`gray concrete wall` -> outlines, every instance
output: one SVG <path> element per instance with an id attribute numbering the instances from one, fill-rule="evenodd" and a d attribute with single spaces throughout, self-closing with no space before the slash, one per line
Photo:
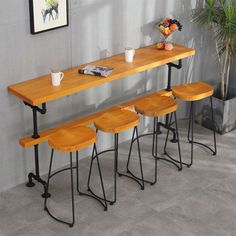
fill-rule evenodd
<path id="1" fill-rule="evenodd" d="M 210 40 L 204 40 L 205 36 L 210 37 L 207 32 L 191 22 L 191 10 L 195 8 L 198 1 L 182 0 L 178 1 L 174 0 L 161 1 L 157 0 L 71 0 L 69 5 L 70 23 L 69 27 L 33 36 L 30 34 L 28 0 L 12 0 L 10 1 L 2 1 L 0 9 L 0 111 L 0 128 L 1 132 L 0 141 L 0 191 L 4 190 L 26 181 L 27 173 L 34 170 L 33 148 L 24 149 L 19 146 L 18 141 L 20 137 L 31 134 L 32 126 L 32 114 L 30 109 L 24 106 L 22 102 L 13 96 L 7 93 L 7 86 L 19 82 L 31 79 L 49 73 L 49 68 L 54 67 L 65 69 L 104 57 L 123 52 L 124 47 L 131 46 L 136 48 L 154 43 L 161 38 L 160 34 L 154 30 L 154 22 L 165 16 L 176 17 L 185 25 L 182 33 L 175 33 L 173 40 L 191 47 L 195 47 L 197 52 L 195 57 L 184 60 L 184 69 L 173 72 L 173 80 L 175 84 L 200 80 L 211 80 L 216 78 L 216 65 L 212 55 L 212 48 L 209 44 Z M 133 97 L 140 93 L 165 87 L 166 81 L 166 66 L 98 87 L 48 103 L 48 111 L 46 115 L 39 115 L 40 130 L 57 124 Z M 49 149 L 46 143 L 40 146 L 40 171 L 46 174 L 49 162 Z M 104 148 L 113 145 L 111 139 L 108 135 L 100 136 L 100 147 Z M 68 162 L 68 156 L 58 155 L 54 167 L 58 168 Z M 129 138 L 130 133 L 122 134 L 122 140 Z M 179 113 L 179 117 L 185 117 L 184 107 Z M 90 150 L 80 153 L 81 157 L 86 156 Z"/>
<path id="2" fill-rule="evenodd" d="M 236 96 L 236 61 L 234 58 L 234 61 L 233 61 L 231 70 L 230 83 L 229 85 L 232 92 L 232 94 Z"/>

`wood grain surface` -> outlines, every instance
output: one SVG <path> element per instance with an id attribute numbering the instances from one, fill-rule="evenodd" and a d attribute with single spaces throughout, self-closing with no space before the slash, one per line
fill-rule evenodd
<path id="1" fill-rule="evenodd" d="M 195 50 L 193 49 L 178 45 L 175 45 L 175 47 L 172 51 L 158 50 L 155 45 L 137 49 L 135 55 L 134 60 L 131 64 L 124 61 L 124 53 L 90 63 L 89 64 L 99 66 L 106 66 L 114 68 L 112 74 L 106 78 L 88 75 L 78 74 L 78 70 L 84 67 L 84 65 L 63 71 L 65 75 L 60 86 L 52 86 L 50 74 L 45 76 L 27 81 L 12 85 L 8 87 L 8 91 L 22 100 L 32 105 L 37 105 L 54 100 L 89 88 L 97 86 L 141 72 L 172 62 L 191 56 L 195 54 Z"/>

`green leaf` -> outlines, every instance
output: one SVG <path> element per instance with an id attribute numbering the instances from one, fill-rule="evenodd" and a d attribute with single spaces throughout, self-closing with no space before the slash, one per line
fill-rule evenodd
<path id="1" fill-rule="evenodd" d="M 219 0 L 219 1 L 222 6 L 227 2 L 225 0 Z"/>
<path id="2" fill-rule="evenodd" d="M 197 22 L 201 25 L 208 25 L 213 22 L 216 22 L 218 20 L 217 17 L 217 8 L 215 7 L 216 3 L 216 0 L 205 0 L 205 8 L 201 8 L 197 10 L 193 16 L 195 22 Z"/>
<path id="3" fill-rule="evenodd" d="M 236 54 L 236 8 L 235 4 L 233 0 L 205 0 L 205 4 L 203 8 L 199 8 L 193 15 L 194 21 L 199 23 L 202 26 L 214 26 L 214 32 L 216 43 L 217 48 L 218 56 L 222 58 L 222 62 L 225 60 L 226 52 L 230 58 Z M 231 60 L 227 60 L 228 66 L 230 62 L 231 64 Z M 226 77 L 225 80 L 229 80 Z M 223 97 L 224 92 L 221 96 Z M 226 94 L 227 88 L 225 92 Z"/>
<path id="4" fill-rule="evenodd" d="M 216 0 L 206 0 L 206 4 L 210 7 L 211 7 L 211 8 L 215 6 L 216 2 Z"/>

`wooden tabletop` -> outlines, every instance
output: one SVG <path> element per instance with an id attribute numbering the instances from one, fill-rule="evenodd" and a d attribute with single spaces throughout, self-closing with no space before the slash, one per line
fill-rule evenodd
<path id="1" fill-rule="evenodd" d="M 172 51 L 158 50 L 155 45 L 137 49 L 135 55 L 134 60 L 131 64 L 124 61 L 124 53 L 100 60 L 89 63 L 88 64 L 99 66 L 105 66 L 114 68 L 113 73 L 106 78 L 94 76 L 78 74 L 78 70 L 86 65 L 83 65 L 64 71 L 65 76 L 60 86 L 56 87 L 52 86 L 50 75 L 48 75 L 16 84 L 9 86 L 8 91 L 22 100 L 32 105 L 39 105 L 77 92 L 115 80 L 150 69 L 191 56 L 195 54 L 195 50 L 193 49 L 178 45 L 175 45 L 175 47 Z"/>

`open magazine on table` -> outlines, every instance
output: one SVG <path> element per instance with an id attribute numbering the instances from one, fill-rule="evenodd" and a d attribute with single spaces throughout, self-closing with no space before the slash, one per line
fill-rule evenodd
<path id="1" fill-rule="evenodd" d="M 109 67 L 105 67 L 97 66 L 87 65 L 87 66 L 83 68 L 78 71 L 79 73 L 84 74 L 98 76 L 107 77 L 112 73 L 113 69 L 114 68 Z"/>

